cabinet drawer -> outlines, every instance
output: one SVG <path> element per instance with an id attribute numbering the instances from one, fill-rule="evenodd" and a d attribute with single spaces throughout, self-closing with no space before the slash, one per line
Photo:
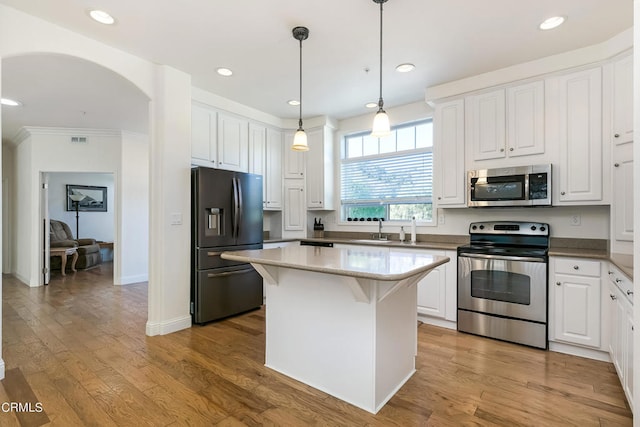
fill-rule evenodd
<path id="1" fill-rule="evenodd" d="M 608 273 L 609 280 L 616 286 L 618 287 L 631 303 L 633 303 L 633 295 L 634 291 L 633 286 L 633 282 L 624 274 L 616 267 L 610 264 L 609 266 Z"/>
<path id="2" fill-rule="evenodd" d="M 561 273 L 575 275 L 598 277 L 601 275 L 601 263 L 598 261 L 594 261 L 572 258 L 555 258 L 555 273 Z"/>

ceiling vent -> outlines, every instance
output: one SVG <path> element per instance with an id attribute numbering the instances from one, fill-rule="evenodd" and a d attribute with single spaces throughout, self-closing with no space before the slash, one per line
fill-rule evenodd
<path id="1" fill-rule="evenodd" d="M 71 143 L 76 144 L 82 144 L 87 143 L 87 137 L 81 136 L 72 136 L 71 139 Z"/>

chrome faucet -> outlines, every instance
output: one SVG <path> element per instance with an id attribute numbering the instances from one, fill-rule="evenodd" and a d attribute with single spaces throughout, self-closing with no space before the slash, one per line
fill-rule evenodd
<path id="1" fill-rule="evenodd" d="M 372 236 L 373 239 L 382 240 L 387 240 L 388 237 L 385 233 L 383 236 L 382 231 L 382 222 L 385 220 L 382 218 L 378 218 L 378 232 L 377 234 L 373 233 Z"/>

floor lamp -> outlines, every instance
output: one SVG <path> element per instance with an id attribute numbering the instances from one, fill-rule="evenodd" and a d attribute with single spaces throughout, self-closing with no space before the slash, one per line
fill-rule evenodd
<path id="1" fill-rule="evenodd" d="M 80 201 L 84 199 L 86 196 L 82 194 L 72 194 L 69 196 L 75 205 L 76 217 L 76 239 L 79 239 L 79 205 Z"/>

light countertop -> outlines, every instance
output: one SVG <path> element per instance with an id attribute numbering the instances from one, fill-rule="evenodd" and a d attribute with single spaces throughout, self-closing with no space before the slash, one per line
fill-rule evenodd
<path id="1" fill-rule="evenodd" d="M 386 281 L 398 281 L 432 269 L 449 261 L 448 257 L 417 253 L 409 253 L 402 251 L 397 251 L 392 247 L 374 247 L 367 246 L 343 248 L 333 248 L 310 246 L 299 246 L 295 245 L 270 249 L 223 252 L 222 258 L 231 260 L 331 274 Z"/>
<path id="2" fill-rule="evenodd" d="M 559 244 L 555 244 L 554 239 L 549 249 L 549 256 L 555 256 L 599 259 L 611 262 L 621 270 L 633 281 L 633 255 L 611 253 L 606 249 L 606 245 L 593 245 L 590 239 L 559 239 L 563 241 Z M 426 249 L 439 250 L 456 250 L 457 247 L 468 242 L 462 242 L 459 236 L 453 236 L 450 241 L 445 240 L 433 241 L 419 241 L 415 244 L 395 240 L 381 241 L 375 241 L 366 239 L 350 238 L 333 238 L 329 237 L 321 238 L 287 239 L 279 240 L 275 239 L 271 242 L 288 241 L 301 241 L 299 240 L 322 242 L 331 242 L 343 244 L 358 245 L 369 248 L 373 248 L 377 247 L 381 249 L 388 248 Z M 579 242 L 577 244 L 566 246 L 564 240 Z"/>

